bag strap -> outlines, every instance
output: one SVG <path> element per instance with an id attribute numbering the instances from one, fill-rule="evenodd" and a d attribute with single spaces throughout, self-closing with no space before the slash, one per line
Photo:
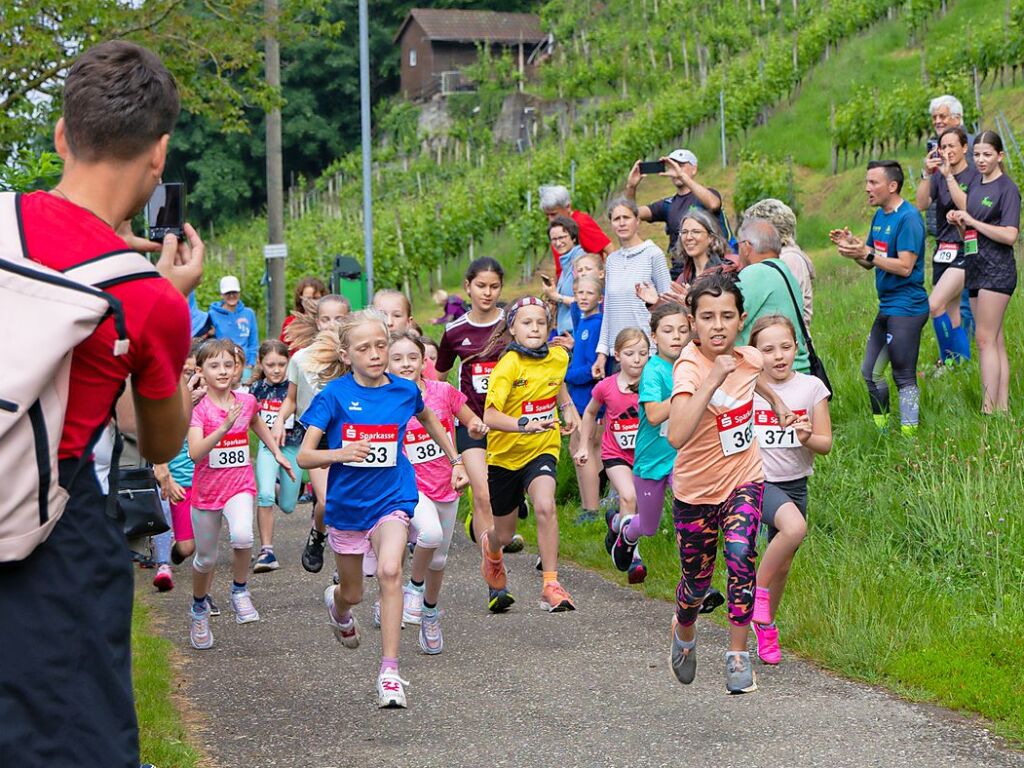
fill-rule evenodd
<path id="1" fill-rule="evenodd" d="M 800 329 L 805 341 L 809 356 L 814 355 L 812 341 L 804 321 L 802 305 L 798 302 L 791 286 L 785 274 L 779 265 L 772 262 L 772 260 L 765 260 L 763 263 L 777 272 L 783 280 L 794 306 Z"/>

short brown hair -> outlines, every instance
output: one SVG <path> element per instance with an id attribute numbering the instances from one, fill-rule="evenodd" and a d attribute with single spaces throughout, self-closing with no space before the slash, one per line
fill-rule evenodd
<path id="1" fill-rule="evenodd" d="M 154 53 L 134 43 L 121 39 L 98 44 L 87 50 L 70 68 L 65 83 L 63 99 L 63 115 L 69 149 L 78 157 L 88 162 L 104 160 L 130 160 L 139 156 L 163 136 L 170 134 L 180 111 L 179 93 L 174 78 Z"/>
<path id="2" fill-rule="evenodd" d="M 579 244 L 579 227 L 577 223 L 569 217 L 559 215 L 550 221 L 547 230 L 549 237 L 552 229 L 559 227 L 564 229 L 574 244 Z"/>
<path id="3" fill-rule="evenodd" d="M 236 346 L 234 342 L 229 339 L 211 339 L 202 343 L 196 355 L 196 363 L 198 367 L 202 367 L 207 361 L 222 354 L 227 354 L 234 359 L 236 356 L 235 350 Z"/>
<path id="4" fill-rule="evenodd" d="M 299 280 L 295 287 L 293 308 L 296 314 L 302 313 L 308 311 L 306 306 L 304 305 L 303 294 L 306 288 L 313 287 L 318 295 L 316 301 L 328 293 L 325 283 L 315 276 L 306 276 Z"/>

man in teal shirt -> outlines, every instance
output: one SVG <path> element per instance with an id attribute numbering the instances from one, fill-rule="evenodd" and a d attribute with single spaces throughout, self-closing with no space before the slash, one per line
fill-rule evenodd
<path id="1" fill-rule="evenodd" d="M 806 343 L 800 330 L 800 318 L 797 313 L 803 312 L 797 298 L 802 295 L 798 282 L 785 264 L 779 257 L 782 247 L 780 236 L 772 223 L 764 219 L 746 218 L 738 233 L 738 253 L 741 268 L 739 286 L 742 293 L 747 318 L 736 341 L 736 345 L 748 345 L 752 327 L 758 318 L 770 315 L 781 315 L 789 319 L 796 330 L 798 349 L 793 366 L 794 370 L 804 373 L 811 373 Z"/>

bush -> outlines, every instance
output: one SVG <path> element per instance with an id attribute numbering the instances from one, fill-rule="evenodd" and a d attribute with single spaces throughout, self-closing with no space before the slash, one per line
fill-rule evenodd
<path id="1" fill-rule="evenodd" d="M 788 163 L 772 159 L 753 152 L 742 152 L 737 172 L 734 199 L 735 208 L 740 213 L 755 202 L 767 198 L 775 198 L 783 201 L 797 211 L 795 188 L 791 168 Z"/>

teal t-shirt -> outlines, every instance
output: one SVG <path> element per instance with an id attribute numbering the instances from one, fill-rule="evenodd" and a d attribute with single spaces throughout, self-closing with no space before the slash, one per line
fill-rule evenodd
<path id="1" fill-rule="evenodd" d="M 877 257 L 897 258 L 900 251 L 911 251 L 917 255 L 911 274 L 904 277 L 875 268 L 876 288 L 879 300 L 879 313 L 889 316 L 912 316 L 924 314 L 929 311 L 928 295 L 924 287 L 924 252 L 926 235 L 923 220 L 919 211 L 907 201 L 902 200 L 897 208 L 888 214 L 880 207 L 874 215 L 867 241 L 867 246 L 874 249 Z"/>
<path id="2" fill-rule="evenodd" d="M 647 419 L 644 403 L 661 402 L 668 399 L 672 392 L 672 365 L 658 355 L 654 355 L 643 368 L 638 391 L 639 409 L 639 425 L 635 446 L 634 474 L 642 479 L 659 480 L 671 473 L 676 455 L 676 451 L 667 440 L 666 434 L 662 434 L 663 429 L 667 430 L 668 420 L 659 425 L 652 425 Z"/>
<path id="3" fill-rule="evenodd" d="M 750 332 L 758 318 L 776 314 L 783 315 L 792 322 L 797 334 L 798 350 L 792 368 L 801 373 L 810 373 L 809 359 L 797 312 L 802 312 L 801 291 L 799 285 L 787 266 L 779 259 L 770 259 L 744 267 L 740 273 L 739 287 L 743 296 L 744 310 L 748 316 L 735 342 L 736 346 L 749 346 Z M 781 269 L 782 273 L 767 264 L 768 260 Z"/>
<path id="4" fill-rule="evenodd" d="M 176 483 L 184 488 L 190 488 L 193 483 L 194 464 L 189 455 L 187 436 L 180 452 L 168 463 L 168 467 L 171 477 Z"/>

